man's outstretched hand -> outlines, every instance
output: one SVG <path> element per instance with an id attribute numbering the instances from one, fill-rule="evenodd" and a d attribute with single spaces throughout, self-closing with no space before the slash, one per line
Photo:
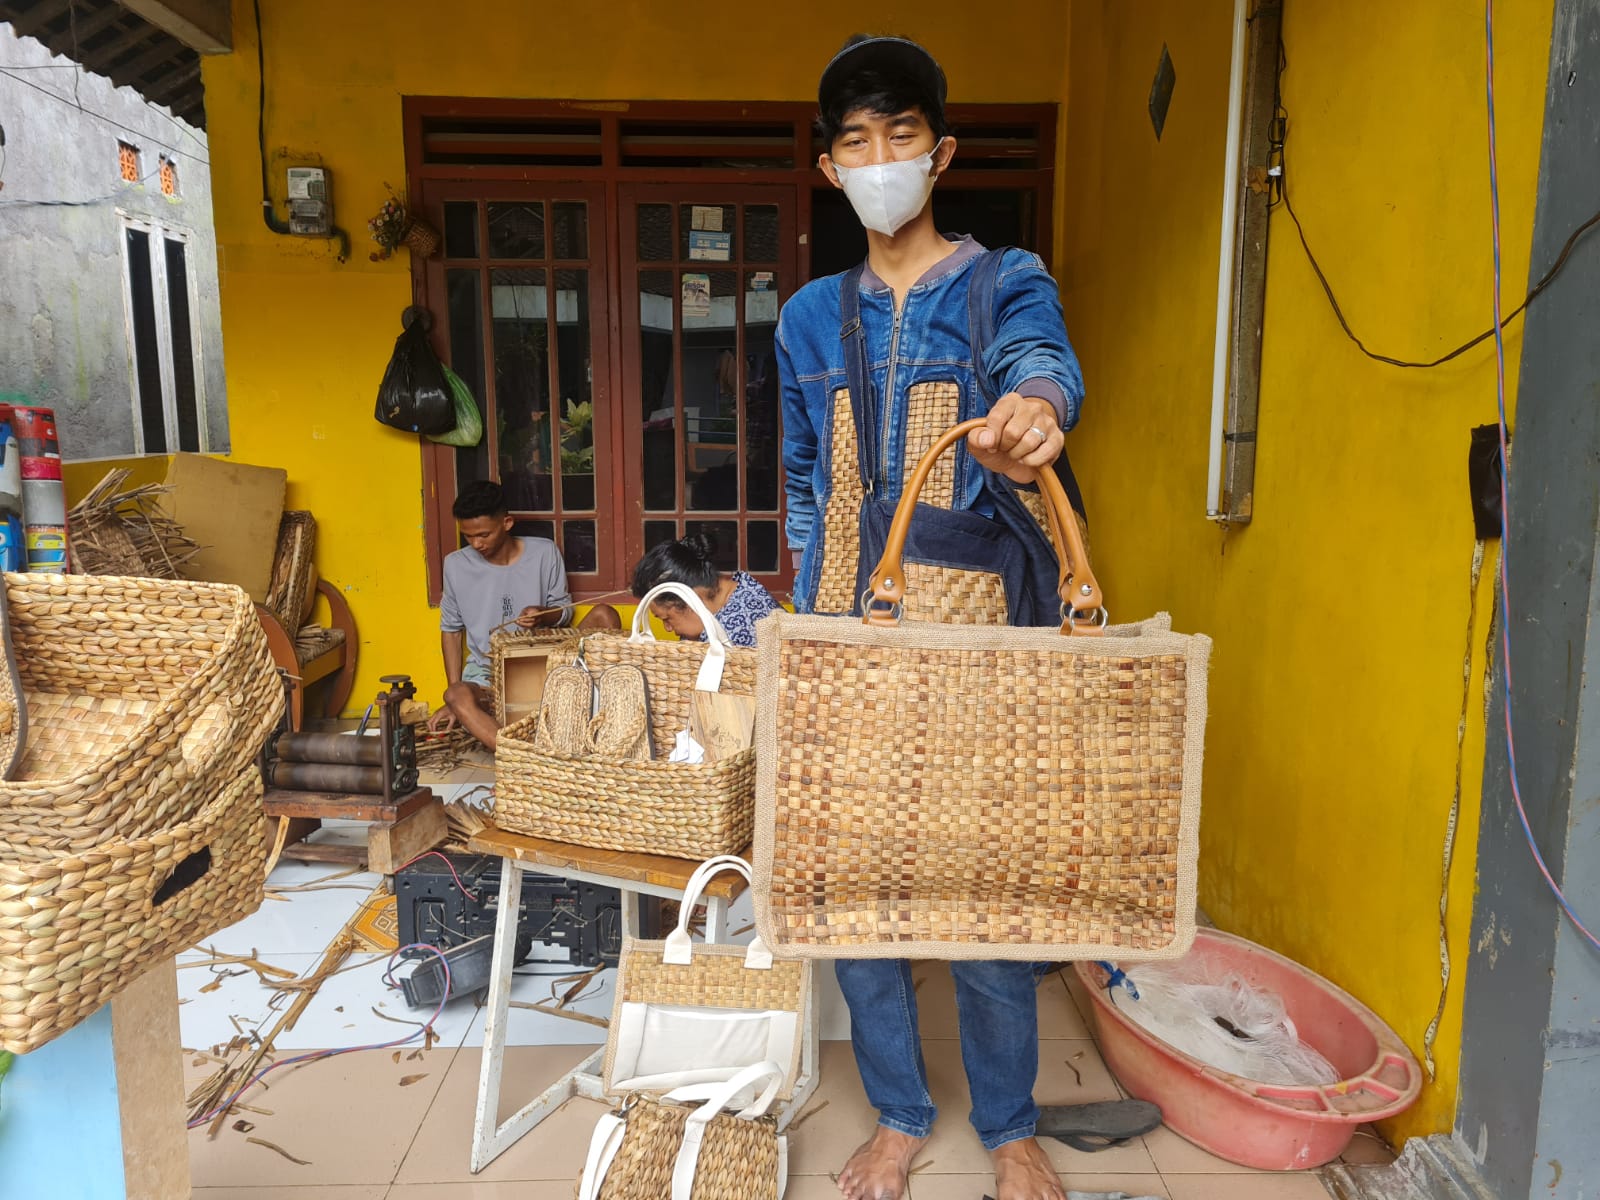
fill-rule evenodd
<path id="1" fill-rule="evenodd" d="M 1002 397 L 988 414 L 985 427 L 968 434 L 968 451 L 984 467 L 1020 483 L 1032 482 L 1036 470 L 1053 464 L 1064 448 L 1064 435 L 1057 421 L 1054 406 L 1044 399 L 1024 396 L 1014 392 Z"/>

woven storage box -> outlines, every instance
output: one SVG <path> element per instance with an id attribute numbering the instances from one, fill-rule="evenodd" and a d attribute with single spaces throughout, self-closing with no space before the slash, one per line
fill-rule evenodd
<path id="1" fill-rule="evenodd" d="M 83 1020 L 145 971 L 252 913 L 261 903 L 267 851 L 259 770 L 251 764 L 219 788 L 197 814 L 156 833 L 127 840 L 108 840 L 89 850 L 56 854 L 9 844 L 0 854 L 0 1048 L 21 1054 L 35 1049 Z"/>
<path id="2" fill-rule="evenodd" d="M 713 763 L 690 765 L 661 760 L 621 762 L 543 754 L 532 749 L 538 717 L 529 717 L 499 732 L 495 760 L 495 824 L 508 831 L 588 847 L 697 859 L 746 849 L 752 837 L 755 766 L 753 750 Z"/>
<path id="3" fill-rule="evenodd" d="M 1104 610 L 1058 480 L 1047 470 L 1039 481 L 1054 509 L 1049 522 L 1061 562 L 1062 629 L 899 623 L 906 528 L 934 458 L 970 427 L 959 426 L 938 440 L 907 485 L 874 580 L 868 619 L 774 614 L 758 627 L 759 678 L 756 741 L 759 762 L 755 905 L 758 929 L 775 953 L 812 957 L 904 957 L 1055 960 L 1114 957 L 1120 961 L 1181 956 L 1193 939 L 1209 639 L 1171 633 L 1165 617 L 1118 629 L 1085 629 L 1071 601 Z"/>
<path id="4" fill-rule="evenodd" d="M 549 663 L 570 661 L 570 657 L 554 659 L 553 652 L 564 647 L 576 648 L 581 635 L 572 628 L 545 629 L 525 629 L 514 627 L 493 632 L 490 639 L 491 677 L 495 717 L 498 724 L 508 725 L 537 710 L 543 679 L 543 670 Z M 531 657 L 539 660 L 530 678 L 521 681 L 516 677 Z M 512 691 L 517 693 L 511 698 L 508 712 L 507 687 L 508 660 L 512 665 Z"/>
<path id="5" fill-rule="evenodd" d="M 0 845 L 13 857 L 25 850 L 57 855 L 96 848 L 104 842 L 158 833 L 191 819 L 255 759 L 282 709 L 283 695 L 254 607 L 242 589 L 228 585 L 130 578 L 33 574 L 3 576 L 28 725 L 27 743 L 16 780 L 0 783 Z"/>
<path id="6" fill-rule="evenodd" d="M 639 605 L 634 639 L 613 635 L 588 636 L 551 656 L 551 665 L 581 662 L 597 677 L 610 666 L 637 666 L 646 676 L 654 760 L 629 762 L 555 756 L 534 750 L 537 716 L 512 724 L 500 732 L 496 752 L 496 823 L 510 831 L 592 847 L 696 859 L 746 851 L 753 833 L 755 765 L 753 748 L 702 765 L 666 761 L 677 735 L 689 726 L 693 695 L 708 648 L 701 642 L 655 642 L 640 630 L 648 615 L 648 605 Z M 719 691 L 734 695 L 754 695 L 754 650 L 726 647 Z"/>

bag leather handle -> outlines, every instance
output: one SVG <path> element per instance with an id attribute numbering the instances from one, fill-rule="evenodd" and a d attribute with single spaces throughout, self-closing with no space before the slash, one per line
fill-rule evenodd
<path id="1" fill-rule="evenodd" d="M 691 875 L 680 903 L 677 926 L 664 939 L 662 961 L 670 965 L 688 965 L 692 963 L 692 940 L 687 927 L 691 913 L 700 900 L 703 889 L 712 877 L 726 870 L 737 871 L 749 884 L 752 880 L 751 866 L 742 857 L 724 854 L 704 861 Z M 773 956 L 760 936 L 756 935 L 747 947 L 744 965 L 747 969 L 766 970 L 773 968 Z"/>
<path id="2" fill-rule="evenodd" d="M 972 418 L 945 431 L 922 457 L 905 487 L 894 514 L 882 556 L 871 576 L 871 594 L 862 623 L 882 627 L 894 627 L 900 623 L 906 593 L 902 558 L 913 514 L 924 486 L 939 457 L 969 433 L 986 425 L 985 418 Z M 1098 626 L 1078 627 L 1077 615 L 1104 609 L 1104 597 L 1090 567 L 1079 528 L 1061 484 L 1052 469 L 1033 473 L 1047 507 L 1049 531 L 1059 559 L 1059 584 L 1063 634 L 1099 632 Z"/>
<path id="3" fill-rule="evenodd" d="M 671 1200 L 692 1200 L 698 1163 L 709 1123 L 742 1090 L 751 1085 L 766 1080 L 766 1089 L 750 1106 L 737 1114 L 738 1119 L 753 1120 L 765 1113 L 781 1086 L 785 1073 L 782 1067 L 772 1061 L 748 1066 L 723 1084 L 716 1085 L 711 1097 L 685 1119 L 682 1144 L 675 1159 L 671 1183 Z M 667 1099 L 686 1099 L 683 1093 L 697 1094 L 700 1089 L 691 1087 L 667 1094 Z"/>

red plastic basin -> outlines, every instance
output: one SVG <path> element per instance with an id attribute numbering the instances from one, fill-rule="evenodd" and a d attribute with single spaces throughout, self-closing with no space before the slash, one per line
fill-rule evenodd
<path id="1" fill-rule="evenodd" d="M 1415 1102 L 1422 1082 L 1417 1062 L 1395 1033 L 1373 1012 L 1345 992 L 1295 962 L 1244 939 L 1212 930 L 1200 930 L 1186 961 L 1237 974 L 1251 985 L 1280 995 L 1300 1037 L 1329 1060 L 1340 1074 L 1339 1082 L 1318 1086 L 1281 1086 L 1249 1080 L 1209 1066 L 1158 1039 L 1123 1014 L 1107 997 L 1105 971 L 1095 963 L 1079 962 L 1074 967 L 1090 991 L 1097 1039 L 1107 1065 L 1131 1095 L 1159 1105 L 1167 1127 L 1208 1152 L 1240 1165 L 1269 1170 L 1310 1169 L 1332 1161 L 1344 1151 L 1359 1125 L 1398 1114 Z"/>

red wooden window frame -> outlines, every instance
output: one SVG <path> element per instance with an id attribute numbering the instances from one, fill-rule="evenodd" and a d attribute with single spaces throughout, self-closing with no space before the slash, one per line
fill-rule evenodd
<path id="1" fill-rule="evenodd" d="M 600 396 L 622 397 L 633 348 L 624 346 L 621 313 L 628 298 L 622 289 L 621 187 L 631 184 L 693 184 L 712 195 L 720 187 L 759 184 L 789 186 L 794 192 L 795 279 L 782 287 L 785 297 L 810 277 L 811 194 L 820 184 L 812 131 L 815 105 L 789 102 L 574 101 L 412 96 L 402 100 L 410 204 L 441 229 L 443 216 L 430 183 L 453 181 L 478 190 L 509 183 L 594 186 L 604 198 L 603 208 L 590 213 L 591 255 L 602 255 L 609 275 L 591 282 L 591 298 L 604 293 L 609 311 L 591 326 L 597 356 L 593 359 L 597 455 L 596 490 L 609 492 L 613 514 L 629 511 L 624 423 L 606 412 L 603 435 Z M 952 105 L 947 112 L 960 140 L 962 127 L 1031 126 L 1036 132 L 1031 150 L 969 137 L 945 179 L 948 187 L 1032 190 L 1037 234 L 1034 248 L 1049 262 L 1056 140 L 1056 105 Z M 554 131 L 545 140 L 524 142 L 532 161 L 476 162 L 429 161 L 426 125 L 443 121 L 540 122 Z M 455 488 L 453 451 L 422 441 L 428 602 L 439 603 L 443 556 L 457 544 L 450 510 Z M 783 127 L 793 133 L 788 153 L 769 135 L 704 144 L 682 138 L 651 148 L 649 165 L 630 165 L 623 130 L 652 124 L 699 124 L 736 134 L 741 126 Z M 413 301 L 435 313 L 434 349 L 446 356 L 443 277 L 437 261 L 412 259 Z M 612 580 L 621 586 L 637 545 L 631 532 L 619 538 L 602 524 L 596 529 L 601 546 L 614 545 Z M 598 440 L 605 435 L 613 466 L 609 480 L 600 478 Z M 595 583 L 573 579 L 577 599 L 596 596 Z M 793 573 L 780 543 L 781 590 L 786 590 Z M 739 165 L 694 166 L 694 158 L 740 159 Z M 457 146 L 468 153 L 494 148 L 465 138 Z M 582 137 L 563 134 L 563 124 L 584 130 Z M 676 155 L 690 165 L 666 165 Z"/>
<path id="2" fill-rule="evenodd" d="M 569 569 L 569 583 L 575 595 L 596 594 L 623 568 L 621 554 L 609 530 L 621 503 L 621 461 L 612 419 L 612 372 L 605 366 L 613 357 L 609 295 L 614 274 L 609 265 L 604 188 L 591 183 L 522 183 L 511 179 L 480 183 L 428 179 L 421 182 L 424 209 L 443 225 L 443 204 L 458 200 L 477 202 L 481 217 L 490 203 L 583 201 L 588 204 L 589 253 L 586 261 L 554 259 L 553 225 L 546 223 L 546 259 L 499 259 L 490 257 L 486 226 L 480 221 L 476 259 L 446 258 L 444 250 L 422 263 L 425 295 L 439 298 L 433 311 L 432 341 L 443 362 L 451 359 L 445 319 L 446 271 L 471 268 L 484 274 L 482 349 L 485 379 L 494 376 L 492 300 L 486 286 L 490 271 L 500 269 L 587 270 L 590 274 L 588 293 L 591 377 L 590 399 L 594 409 L 595 507 L 591 514 L 597 529 L 597 571 L 590 573 Z M 430 538 L 430 572 L 454 544 L 451 505 L 457 490 L 456 449 L 423 440 L 427 526 L 444 531 L 446 548 L 435 558 Z M 590 520 L 590 510 L 565 510 L 558 483 L 553 511 L 513 515 L 556 522 L 556 545 L 563 546 L 561 523 L 566 519 Z M 497 457 L 498 423 L 491 420 L 490 389 L 476 398 L 485 406 L 485 437 L 492 469 Z M 551 331 L 548 367 L 555 372 L 555 310 L 547 311 Z M 554 378 L 550 379 L 551 394 L 560 406 Z M 430 581 L 430 602 L 438 602 Z"/>

